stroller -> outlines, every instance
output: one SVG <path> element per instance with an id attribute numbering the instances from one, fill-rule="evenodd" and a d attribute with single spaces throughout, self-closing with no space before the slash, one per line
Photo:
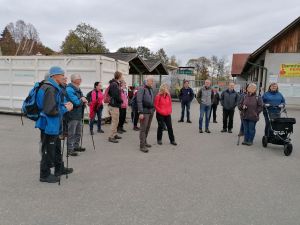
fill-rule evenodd
<path id="1" fill-rule="evenodd" d="M 284 147 L 284 153 L 287 157 L 288 156 L 292 153 L 293 149 L 293 146 L 291 142 L 290 136 L 293 132 L 293 125 L 297 123 L 295 118 L 288 118 L 286 108 L 282 105 L 277 106 L 273 106 L 269 104 L 265 104 L 264 109 L 264 111 L 267 116 L 266 120 L 268 120 L 269 124 L 268 134 L 267 136 L 263 136 L 262 141 L 262 143 L 263 147 L 267 147 L 268 143 L 271 143 L 277 145 L 283 145 Z M 286 115 L 283 118 L 282 115 Z"/>

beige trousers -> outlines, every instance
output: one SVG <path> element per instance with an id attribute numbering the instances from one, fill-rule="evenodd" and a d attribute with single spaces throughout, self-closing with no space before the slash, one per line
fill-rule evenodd
<path id="1" fill-rule="evenodd" d="M 108 106 L 110 117 L 111 115 L 111 133 L 109 137 L 112 138 L 114 138 L 117 134 L 117 129 L 119 121 L 119 109 L 118 107 L 114 107 Z"/>

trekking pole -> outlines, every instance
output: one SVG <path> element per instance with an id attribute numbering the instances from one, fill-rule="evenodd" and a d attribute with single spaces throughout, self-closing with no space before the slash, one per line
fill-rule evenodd
<path id="1" fill-rule="evenodd" d="M 95 147 L 94 138 L 93 140 L 93 135 L 91 132 L 91 137 L 94 150 L 96 150 Z M 90 113 L 88 109 L 88 106 L 87 109 L 88 117 L 90 114 Z M 91 123 L 90 118 L 89 116 L 89 125 Z M 99 119 L 99 118 L 98 117 L 98 119 Z"/>
<path id="2" fill-rule="evenodd" d="M 63 165 L 63 160 L 64 152 L 65 138 L 63 135 L 63 143 L 62 147 L 61 156 L 62 157 L 61 160 L 61 165 Z M 60 174 L 59 178 L 59 182 L 58 185 L 62 184 L 61 183 L 61 174 Z M 62 170 L 62 168 L 59 169 Z M 67 166 L 66 168 L 68 168 Z M 61 170 L 60 172 L 62 172 Z"/>
<path id="3" fill-rule="evenodd" d="M 83 133 L 84 125 L 84 117 L 85 107 L 86 107 L 84 104 L 83 109 L 83 113 L 82 122 L 81 133 L 80 148 L 82 148 Z"/>

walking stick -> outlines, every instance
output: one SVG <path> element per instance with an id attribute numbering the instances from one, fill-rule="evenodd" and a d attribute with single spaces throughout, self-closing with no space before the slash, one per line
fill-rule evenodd
<path id="1" fill-rule="evenodd" d="M 90 133 L 91 137 L 94 150 L 96 150 L 95 147 L 94 138 L 93 140 L 93 135 L 94 134 Z M 90 115 L 90 113 L 88 107 L 86 107 L 87 109 L 88 116 Z M 89 125 L 91 123 L 90 118 L 89 116 L 88 119 L 89 117 Z M 98 119 L 99 119 L 99 118 L 98 117 Z"/>
<path id="2" fill-rule="evenodd" d="M 81 133 L 80 148 L 82 148 L 83 133 L 84 125 L 84 117 L 85 107 L 86 107 L 84 104 L 83 109 L 83 113 L 82 122 Z"/>
<path id="3" fill-rule="evenodd" d="M 63 135 L 63 143 L 62 147 L 61 156 L 62 157 L 61 160 L 61 165 L 63 165 L 63 161 L 64 151 L 65 142 L 65 138 Z M 58 185 L 62 184 L 61 183 L 61 173 L 59 177 L 59 181 Z M 68 164 L 67 167 L 65 168 L 68 168 Z M 62 168 L 59 169 L 62 170 Z M 62 172 L 61 170 L 60 172 Z"/>

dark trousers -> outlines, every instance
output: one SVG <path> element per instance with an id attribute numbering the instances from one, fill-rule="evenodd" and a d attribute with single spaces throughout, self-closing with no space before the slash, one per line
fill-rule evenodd
<path id="1" fill-rule="evenodd" d="M 181 115 L 181 120 L 184 120 L 185 109 L 186 109 L 187 119 L 188 122 L 190 119 L 190 108 L 191 102 L 187 102 L 181 101 L 181 110 L 182 108 Z"/>
<path id="2" fill-rule="evenodd" d="M 158 141 L 162 140 L 163 131 L 165 126 L 167 127 L 167 129 L 169 137 L 170 142 L 176 141 L 175 140 L 175 138 L 173 132 L 172 124 L 171 115 L 165 116 L 162 115 L 157 112 L 156 111 L 156 116 L 158 124 L 157 135 L 157 139 Z"/>
<path id="3" fill-rule="evenodd" d="M 60 140 L 58 135 L 48 135 L 41 131 L 41 141 L 42 145 L 41 152 L 42 155 L 40 163 L 40 178 L 45 178 L 49 176 L 51 172 L 50 168 L 55 167 L 55 172 L 57 172 L 61 170 L 63 166 L 61 150 L 61 140 Z"/>
<path id="4" fill-rule="evenodd" d="M 120 108 L 119 119 L 118 128 L 123 128 L 126 118 L 126 114 L 127 112 L 126 108 Z"/>
<path id="5" fill-rule="evenodd" d="M 97 111 L 96 109 L 96 112 L 94 118 L 91 118 L 90 120 L 90 124 L 89 124 L 91 132 L 93 129 L 93 127 L 95 120 L 97 114 L 97 129 L 100 130 L 101 130 L 101 126 L 102 116 L 103 106 L 101 107 L 99 107 Z"/>
<path id="6" fill-rule="evenodd" d="M 218 105 L 214 104 L 211 106 L 211 108 L 209 120 L 211 119 L 211 115 L 213 114 L 213 121 L 216 121 L 217 115 L 216 114 Z"/>
<path id="7" fill-rule="evenodd" d="M 137 109 L 133 109 L 132 112 L 132 119 L 134 127 L 137 127 L 138 122 L 139 118 L 139 114 Z"/>
<path id="8" fill-rule="evenodd" d="M 247 142 L 253 143 L 254 137 L 255 137 L 256 129 L 256 121 L 253 121 L 245 119 L 243 120 L 244 132 L 244 141 Z"/>
<path id="9" fill-rule="evenodd" d="M 228 110 L 223 108 L 223 129 L 227 129 L 227 127 L 229 131 L 230 130 L 233 128 L 233 123 L 234 111 L 236 110 L 232 109 L 234 110 Z"/>

